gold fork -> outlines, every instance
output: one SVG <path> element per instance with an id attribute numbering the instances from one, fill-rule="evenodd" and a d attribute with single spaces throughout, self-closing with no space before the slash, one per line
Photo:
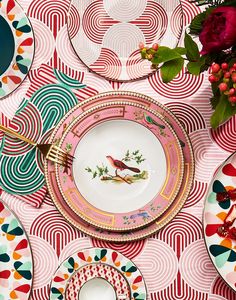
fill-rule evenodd
<path id="1" fill-rule="evenodd" d="M 44 157 L 49 160 L 57 163 L 65 167 L 69 167 L 72 165 L 73 159 L 74 157 L 60 148 L 53 144 L 39 144 L 12 130 L 0 124 L 0 130 L 27 143 L 33 146 L 38 148 Z"/>

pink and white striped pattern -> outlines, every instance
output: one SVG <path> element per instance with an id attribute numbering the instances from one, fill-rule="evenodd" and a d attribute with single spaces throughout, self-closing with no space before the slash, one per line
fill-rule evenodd
<path id="1" fill-rule="evenodd" d="M 235 148 L 235 118 L 231 119 L 214 132 L 209 129 L 211 110 L 209 102 L 211 95 L 209 83 L 204 77 L 200 81 L 183 74 L 181 88 L 176 84 L 168 87 L 157 79 L 156 73 L 152 78 L 134 82 L 123 83 L 111 81 L 107 81 L 93 73 L 89 72 L 74 54 L 66 30 L 66 17 L 70 3 L 69 0 L 19 0 L 20 5 L 27 9 L 33 24 L 36 24 L 36 62 L 35 69 L 31 71 L 30 76 L 8 100 L 0 103 L 0 122 L 10 127 L 10 120 L 31 84 L 27 98 L 40 87 L 51 82 L 52 75 L 47 64 L 43 66 L 44 71 L 36 72 L 40 62 L 47 63 L 70 75 L 74 78 L 81 78 L 90 87 L 76 94 L 78 99 L 82 100 L 98 92 L 121 89 L 139 91 L 167 104 L 170 109 L 178 116 L 191 134 L 196 160 L 196 173 L 194 185 L 183 210 L 173 221 L 162 230 L 146 241 L 125 244 L 105 243 L 107 247 L 117 249 L 134 260 L 145 275 L 146 284 L 150 289 L 147 300 L 235 300 L 235 294 L 215 272 L 207 259 L 203 244 L 201 216 L 206 190 L 211 179 L 211 175 L 219 165 Z M 35 273 L 36 284 L 31 295 L 31 300 L 48 300 L 51 274 L 64 259 L 79 249 L 91 247 L 100 243 L 89 238 L 69 225 L 61 216 L 54 207 L 49 197 L 45 198 L 44 204 L 38 209 L 3 192 L 2 197 L 19 217 L 29 235 L 35 257 L 36 268 Z M 185 26 L 199 12 L 199 8 L 185 0 L 180 0 L 183 7 Z M 166 267 L 170 272 L 167 276 L 166 284 L 160 278 L 160 283 L 151 274 L 160 268 L 164 276 L 163 262 L 166 262 Z M 175 17 L 181 7 L 177 6 L 173 13 L 171 30 L 177 36 L 174 29 L 180 26 Z M 161 260 L 156 253 L 163 253 L 166 248 L 172 264 L 165 259 Z M 45 245 L 47 254 L 50 259 L 39 259 Z M 207 265 L 206 276 L 203 283 L 199 282 L 199 274 L 206 270 Z M 37 51 L 37 47 L 50 51 L 51 57 Z M 40 196 L 34 195 L 30 197 L 36 205 Z M 85 0 L 80 2 L 85 8 L 91 1 Z M 50 34 L 50 46 L 42 44 L 44 40 L 48 42 Z M 76 27 L 70 30 L 75 33 L 81 28 Z M 167 1 L 163 0 L 159 2 L 164 5 Z M 125 0 L 128 4 L 132 1 Z M 193 262 L 196 257 L 197 263 Z M 73 10 L 74 18 L 76 14 Z"/>
<path id="2" fill-rule="evenodd" d="M 204 79 L 204 75 L 202 74 L 198 77 L 190 74 L 186 74 L 186 70 L 184 68 L 181 73 L 174 78 L 170 83 L 164 84 L 163 84 L 160 73 L 158 72 L 154 73 L 153 75 L 148 78 L 150 86 L 154 89 L 157 94 L 164 97 L 175 100 L 183 99 L 185 98 L 186 99 L 194 95 L 200 89 Z"/>
<path id="3" fill-rule="evenodd" d="M 75 51 L 80 58 L 90 69 L 98 74 L 111 80 L 125 81 L 140 78 L 148 75 L 153 72 L 149 63 L 149 68 L 143 68 L 143 62 L 137 57 L 133 58 L 138 48 L 138 44 L 142 41 L 149 45 L 155 42 L 161 43 L 168 40 L 173 47 L 177 44 L 182 31 L 183 20 L 183 16 L 179 0 L 147 0 L 143 1 L 139 0 L 134 1 L 128 0 L 116 0 L 112 1 L 102 0 L 89 0 L 82 3 L 78 0 L 72 0 L 69 13 L 68 24 L 68 32 Z M 174 38 L 167 39 L 167 32 L 174 31 Z"/>
<path id="4" fill-rule="evenodd" d="M 143 250 L 145 246 L 146 242 L 145 240 L 129 243 L 130 244 L 124 243 L 118 243 L 102 241 L 103 240 L 92 239 L 92 243 L 94 247 L 109 248 L 119 252 L 121 252 L 126 256 L 127 256 L 132 259 L 133 258 L 139 255 Z"/>

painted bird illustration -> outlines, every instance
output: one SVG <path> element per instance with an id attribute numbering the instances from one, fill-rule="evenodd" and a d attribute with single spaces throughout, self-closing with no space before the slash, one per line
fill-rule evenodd
<path id="1" fill-rule="evenodd" d="M 155 125 L 162 129 L 165 129 L 165 126 L 156 122 L 155 120 L 146 114 L 145 115 L 145 120 L 147 123 Z"/>
<path id="2" fill-rule="evenodd" d="M 127 166 L 126 164 L 119 160 L 114 159 L 110 156 L 106 156 L 106 157 L 110 163 L 116 170 L 116 176 L 117 174 L 117 170 L 124 171 L 122 170 L 126 170 L 126 169 L 131 171 L 135 173 L 140 173 L 140 170 L 138 168 L 132 167 Z"/>

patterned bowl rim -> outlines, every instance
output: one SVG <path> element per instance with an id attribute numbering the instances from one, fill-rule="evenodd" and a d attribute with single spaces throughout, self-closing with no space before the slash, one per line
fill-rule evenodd
<path id="1" fill-rule="evenodd" d="M 129 282 L 127 280 L 119 270 L 112 266 L 106 263 L 100 262 L 98 263 L 89 263 L 85 265 L 80 268 L 75 272 L 74 272 L 72 276 L 77 273 L 83 268 L 85 268 L 90 265 L 107 266 L 114 269 L 123 277 L 126 282 L 129 289 L 129 293 L 131 297 L 131 290 L 129 284 Z M 105 278 L 101 277 L 93 277 L 88 280 L 81 285 L 80 290 L 83 286 L 83 285 L 87 283 L 89 281 L 98 278 L 102 279 L 106 281 L 113 287 L 111 283 L 106 280 Z M 65 291 L 66 293 L 69 283 L 69 282 L 68 281 Z M 100 249 L 96 247 L 91 247 L 91 248 L 95 248 Z M 112 250 L 118 252 L 117 250 L 109 249 Z M 102 249 L 106 249 L 104 248 L 99 248 Z M 66 258 L 68 259 L 70 256 Z M 121 254 L 123 255 L 122 252 Z M 118 300 L 120 299 L 115 299 Z M 87 249 L 89 249 L 88 247 Z"/>
<path id="2" fill-rule="evenodd" d="M 50 298 L 53 279 L 54 277 L 60 268 L 63 263 L 71 257 L 78 253 L 78 251 L 85 252 L 83 251 L 90 250 L 101 250 L 105 249 L 109 251 L 113 251 L 119 254 L 125 258 L 126 259 L 132 262 L 132 264 L 136 267 L 143 279 L 144 286 L 146 294 L 146 299 L 144 300 L 147 300 L 148 295 L 148 291 L 146 281 L 145 283 L 145 278 L 142 273 L 142 272 L 138 266 L 128 257 L 121 252 L 114 249 L 103 247 L 95 247 L 91 246 L 91 247 L 82 248 L 81 250 L 78 250 L 65 258 L 63 260 L 58 266 L 54 273 L 53 273 L 51 281 L 49 288 L 50 293 L 49 296 L 49 300 L 53 300 Z M 130 290 L 130 299 L 128 300 L 132 300 L 131 298 L 132 294 L 131 293 L 131 288 Z M 92 263 L 88 263 L 84 265 L 88 265 Z M 73 276 L 74 272 L 71 276 Z M 61 299 L 64 300 L 64 299 L 65 298 Z M 64 293 L 65 295 L 65 292 Z"/>

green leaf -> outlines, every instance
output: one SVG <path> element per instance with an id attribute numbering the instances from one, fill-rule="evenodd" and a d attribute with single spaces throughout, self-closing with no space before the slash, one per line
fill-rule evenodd
<path id="1" fill-rule="evenodd" d="M 206 65 L 205 64 L 205 58 L 203 55 L 198 61 L 194 62 L 190 62 L 187 64 L 187 68 L 190 73 L 197 76 L 201 73 L 202 66 Z"/>
<path id="2" fill-rule="evenodd" d="M 220 92 L 219 87 L 220 82 L 215 82 L 211 84 L 212 91 L 214 96 L 218 97 L 219 99 L 221 94 Z"/>
<path id="3" fill-rule="evenodd" d="M 178 75 L 181 70 L 182 70 L 184 64 L 184 60 L 182 57 L 164 63 L 161 68 L 161 76 L 164 83 L 168 83 L 169 82 Z"/>
<path id="4" fill-rule="evenodd" d="M 236 58 L 232 58 L 229 62 L 229 67 L 232 67 L 235 62 L 236 64 Z"/>
<path id="5" fill-rule="evenodd" d="M 217 105 L 215 110 L 211 117 L 211 125 L 213 129 L 217 128 L 219 125 L 225 121 L 235 113 L 229 101 L 228 100 L 228 96 L 227 96 L 223 94 L 220 97 L 218 105 Z"/>
<path id="6" fill-rule="evenodd" d="M 236 0 L 232 0 L 234 1 L 225 1 L 219 6 L 236 6 Z"/>
<path id="7" fill-rule="evenodd" d="M 191 22 L 190 27 L 189 25 L 190 30 L 190 34 L 194 34 L 199 35 L 202 29 L 202 25 L 205 20 L 209 14 L 210 14 L 213 9 L 212 7 L 210 8 L 209 8 L 203 12 L 195 16 Z"/>
<path id="8" fill-rule="evenodd" d="M 185 32 L 185 36 L 184 41 L 185 47 L 187 51 L 187 55 L 186 53 L 187 58 L 191 61 L 198 61 L 200 57 L 200 55 L 198 47 L 196 43 L 197 42 L 194 42 L 191 36 L 186 33 Z"/>
<path id="9" fill-rule="evenodd" d="M 177 58 L 181 58 L 181 56 L 177 51 L 176 53 L 175 49 L 171 49 L 167 47 L 163 46 L 160 46 L 155 56 L 152 60 L 153 65 L 154 64 L 157 64 L 173 60 Z"/>
<path id="10" fill-rule="evenodd" d="M 181 55 L 185 55 L 187 52 L 186 48 L 182 47 L 177 47 L 173 49 L 175 50 L 175 52 L 179 53 Z"/>
<path id="11" fill-rule="evenodd" d="M 215 110 L 217 105 L 218 105 L 220 98 L 216 96 L 213 96 L 210 100 L 212 108 L 213 109 Z"/>

